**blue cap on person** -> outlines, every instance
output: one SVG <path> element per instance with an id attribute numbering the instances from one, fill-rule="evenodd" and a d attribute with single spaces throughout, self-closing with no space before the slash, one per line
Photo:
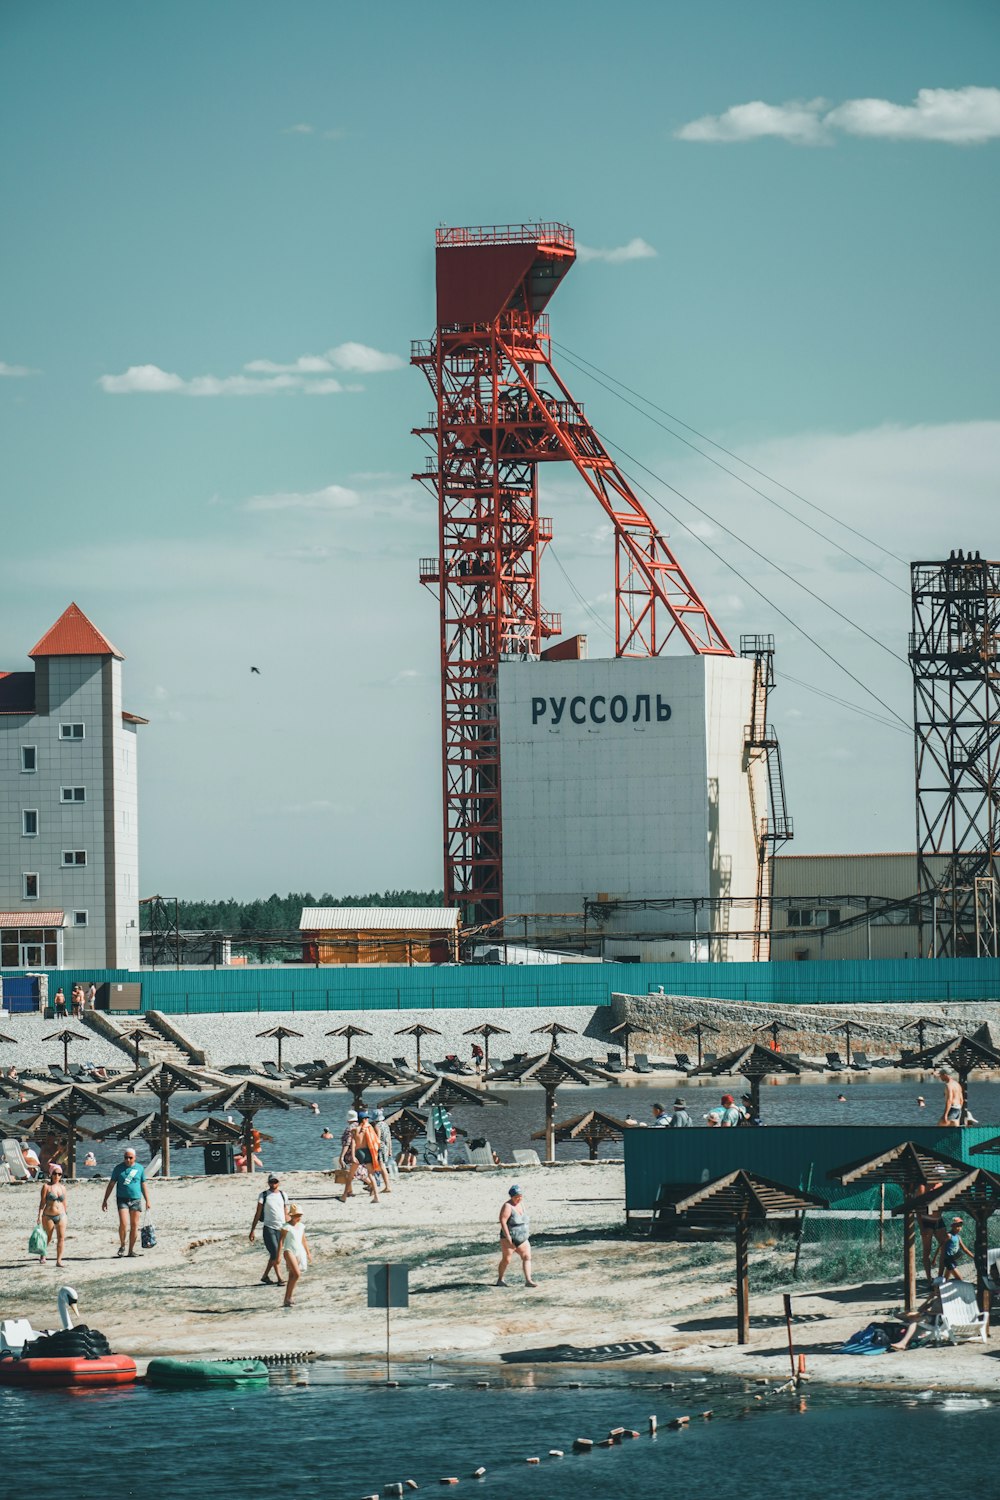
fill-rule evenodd
<path id="1" fill-rule="evenodd" d="M 515 1183 L 509 1187 L 509 1197 L 522 1196 L 522 1190 L 520 1185 Z"/>
<path id="2" fill-rule="evenodd" d="M 369 1113 L 367 1108 L 362 1106 L 358 1113 L 358 1120 L 365 1120 L 369 1118 Z"/>

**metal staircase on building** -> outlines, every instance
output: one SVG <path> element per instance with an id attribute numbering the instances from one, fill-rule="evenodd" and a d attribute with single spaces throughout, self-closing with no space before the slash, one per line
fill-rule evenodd
<path id="1" fill-rule="evenodd" d="M 751 721 L 744 729 L 744 755 L 747 768 L 752 822 L 757 842 L 757 865 L 755 893 L 753 959 L 769 960 L 772 911 L 772 861 L 778 847 L 793 838 L 793 822 L 787 811 L 780 748 L 775 728 L 767 720 L 769 693 L 774 686 L 774 636 L 743 635 L 740 644 L 740 655 L 753 661 L 753 679 L 751 703 Z M 769 805 L 763 810 L 758 808 L 752 766 L 761 759 L 765 763 Z"/>

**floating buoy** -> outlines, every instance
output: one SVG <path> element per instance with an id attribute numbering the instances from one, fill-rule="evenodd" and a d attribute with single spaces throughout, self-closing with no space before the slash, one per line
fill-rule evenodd
<path id="1" fill-rule="evenodd" d="M 667 1425 L 672 1429 L 679 1429 L 688 1425 L 690 1420 L 689 1416 L 682 1416 L 671 1419 Z"/>
<path id="2" fill-rule="evenodd" d="M 615 1445 L 615 1439 L 609 1437 L 600 1441 L 595 1445 L 602 1448 L 609 1448 Z"/>
<path id="3" fill-rule="evenodd" d="M 806 1357 L 804 1353 L 800 1353 L 798 1356 L 798 1375 L 801 1377 L 806 1374 Z"/>
<path id="4" fill-rule="evenodd" d="M 573 1451 L 578 1452 L 588 1452 L 593 1448 L 594 1444 L 593 1440 L 586 1438 L 577 1438 L 573 1444 Z"/>
<path id="5" fill-rule="evenodd" d="M 549 1456 L 552 1457 L 562 1458 L 564 1454 L 563 1450 L 554 1449 L 549 1451 Z"/>
<path id="6" fill-rule="evenodd" d="M 418 1483 L 412 1479 L 407 1479 L 405 1482 L 407 1488 L 414 1490 L 418 1489 L 419 1487 Z"/>
<path id="7" fill-rule="evenodd" d="M 481 1466 L 474 1471 L 472 1477 L 476 1478 L 480 1478 L 485 1476 L 486 1472 L 486 1468 Z"/>
<path id="8" fill-rule="evenodd" d="M 476 1382 L 476 1387 L 480 1389 L 488 1389 L 490 1386 L 490 1382 L 485 1380 L 481 1380 Z"/>
<path id="9" fill-rule="evenodd" d="M 404 1487 L 401 1482 L 395 1482 L 383 1486 L 383 1497 L 398 1497 L 403 1495 Z"/>
<path id="10" fill-rule="evenodd" d="M 637 1439 L 640 1435 L 637 1430 L 627 1429 L 623 1432 L 623 1438 L 632 1439 Z"/>
<path id="11" fill-rule="evenodd" d="M 624 1437 L 625 1431 L 624 1427 L 617 1427 L 609 1430 L 608 1437 L 616 1441 L 620 1441 Z"/>
<path id="12" fill-rule="evenodd" d="M 650 1435 L 655 1435 L 657 1430 L 657 1418 L 655 1415 L 651 1415 L 648 1420 L 649 1424 L 649 1431 Z"/>
<path id="13" fill-rule="evenodd" d="M 541 1462 L 539 1457 L 528 1457 L 525 1462 L 530 1465 L 537 1465 Z"/>

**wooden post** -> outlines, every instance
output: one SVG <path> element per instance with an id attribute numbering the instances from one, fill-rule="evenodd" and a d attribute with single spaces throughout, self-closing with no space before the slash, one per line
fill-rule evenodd
<path id="1" fill-rule="evenodd" d="M 748 1263 L 749 1225 L 747 1214 L 744 1209 L 736 1220 L 736 1282 L 737 1304 L 738 1344 L 742 1345 L 749 1342 L 750 1333 L 749 1308 Z"/>
<path id="2" fill-rule="evenodd" d="M 160 1136 L 161 1174 L 164 1178 L 170 1176 L 170 1143 L 169 1120 L 170 1098 L 169 1093 L 161 1093 L 159 1098 L 161 1119 Z"/>
<path id="3" fill-rule="evenodd" d="M 907 1313 L 915 1312 L 917 1304 L 916 1243 L 916 1217 L 913 1211 L 908 1210 L 903 1215 L 904 1281 L 904 1308 Z"/>
<path id="4" fill-rule="evenodd" d="M 254 1171 L 253 1158 L 253 1113 L 243 1114 L 243 1147 L 246 1165 L 246 1171 L 249 1176 Z"/>
<path id="5" fill-rule="evenodd" d="M 555 1159 L 554 1110 L 555 1090 L 547 1087 L 545 1091 L 546 1099 L 546 1115 L 545 1128 L 546 1160 L 552 1163 Z"/>
<path id="6" fill-rule="evenodd" d="M 67 1159 L 68 1177 L 73 1181 L 76 1177 L 76 1119 L 75 1115 L 70 1115 L 67 1121 Z"/>
<path id="7" fill-rule="evenodd" d="M 988 1314 L 990 1309 L 990 1293 L 987 1285 L 988 1267 L 988 1214 L 980 1212 L 975 1215 L 975 1232 L 974 1251 L 977 1280 L 978 1300 L 980 1311 Z M 989 1322 L 986 1323 L 986 1336 L 989 1337 Z"/>

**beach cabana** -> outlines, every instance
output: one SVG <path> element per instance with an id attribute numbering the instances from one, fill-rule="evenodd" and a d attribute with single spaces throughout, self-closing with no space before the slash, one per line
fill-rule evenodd
<path id="1" fill-rule="evenodd" d="M 51 1093 L 13 1106 L 14 1113 L 31 1115 L 24 1128 L 34 1131 L 46 1130 L 66 1140 L 68 1177 L 73 1180 L 76 1176 L 75 1149 L 77 1136 L 92 1139 L 97 1138 L 94 1132 L 80 1124 L 83 1117 L 91 1114 L 106 1116 L 113 1112 L 134 1116 L 136 1111 L 92 1090 L 73 1084 L 57 1089 Z"/>
<path id="2" fill-rule="evenodd" d="M 737 1340 L 741 1345 L 749 1342 L 750 1329 L 749 1308 L 748 1255 L 751 1224 L 776 1216 L 787 1216 L 813 1207 L 828 1208 L 827 1200 L 813 1193 L 791 1188 L 749 1172 L 739 1169 L 702 1186 L 670 1205 L 677 1216 L 696 1211 L 700 1222 L 707 1220 L 734 1224 L 736 1235 Z"/>
<path id="3" fill-rule="evenodd" d="M 386 1100 L 383 1105 L 388 1123 L 391 1111 L 411 1115 L 416 1121 L 421 1118 L 417 1111 L 430 1111 L 436 1105 L 448 1110 L 458 1108 L 483 1108 L 498 1105 L 506 1106 L 507 1100 L 483 1088 L 472 1088 L 450 1075 L 438 1075 L 409 1089 L 402 1094 Z M 424 1120 L 420 1129 L 410 1136 L 410 1142 L 426 1128 L 429 1141 L 433 1139 L 433 1131 Z M 391 1133 L 402 1140 L 402 1135 L 389 1124 Z"/>
<path id="4" fill-rule="evenodd" d="M 589 1160 L 598 1160 L 599 1145 L 603 1142 L 622 1143 L 625 1122 L 597 1110 L 592 1110 L 585 1113 L 557 1123 L 554 1127 L 554 1139 L 556 1143 L 580 1139 L 588 1145 Z M 547 1140 L 547 1127 L 532 1134 L 534 1140 Z"/>
<path id="5" fill-rule="evenodd" d="M 926 1190 L 932 1182 L 955 1180 L 969 1171 L 968 1164 L 946 1155 L 911 1142 L 902 1142 L 888 1150 L 830 1170 L 827 1174 L 828 1178 L 845 1186 L 867 1182 L 874 1184 L 892 1183 L 900 1187 L 903 1193 L 903 1273 L 905 1310 L 910 1313 L 916 1306 L 916 1246 L 917 1192 L 921 1187 Z M 918 1201 L 925 1208 L 931 1195 L 926 1193 Z"/>
<path id="6" fill-rule="evenodd" d="M 330 1087 L 342 1087 L 351 1093 L 355 1110 L 362 1108 L 364 1091 L 372 1086 L 383 1087 L 392 1087 L 400 1082 L 400 1075 L 385 1064 L 357 1055 L 293 1079 L 291 1085 L 292 1089 L 301 1088 L 324 1089 Z"/>
<path id="7" fill-rule="evenodd" d="M 697 1070 L 707 1072 L 709 1076 L 724 1077 L 740 1075 L 747 1079 L 752 1112 L 755 1119 L 760 1114 L 760 1084 L 764 1077 L 781 1073 L 797 1076 L 801 1071 L 800 1066 L 785 1056 L 757 1043 L 752 1043 L 720 1057 L 710 1068 Z"/>
<path id="8" fill-rule="evenodd" d="M 205 1108 L 210 1114 L 213 1110 L 232 1111 L 242 1116 L 240 1134 L 248 1175 L 253 1173 L 254 1141 L 254 1118 L 259 1111 L 269 1109 L 287 1111 L 294 1107 L 308 1107 L 308 1101 L 297 1099 L 284 1092 L 260 1082 L 247 1080 L 235 1088 L 223 1089 L 206 1101 L 196 1100 L 184 1107 L 186 1112 L 193 1112 Z"/>
<path id="9" fill-rule="evenodd" d="M 984 1168 L 975 1167 L 915 1201 L 906 1202 L 894 1211 L 896 1215 L 921 1211 L 926 1212 L 930 1207 L 966 1215 L 973 1219 L 975 1225 L 974 1250 L 977 1288 L 980 1311 L 990 1313 L 990 1301 L 988 1256 L 989 1246 L 989 1218 L 1000 1209 L 1000 1177 Z M 986 1330 L 989 1337 L 989 1325 L 987 1321 Z"/>

